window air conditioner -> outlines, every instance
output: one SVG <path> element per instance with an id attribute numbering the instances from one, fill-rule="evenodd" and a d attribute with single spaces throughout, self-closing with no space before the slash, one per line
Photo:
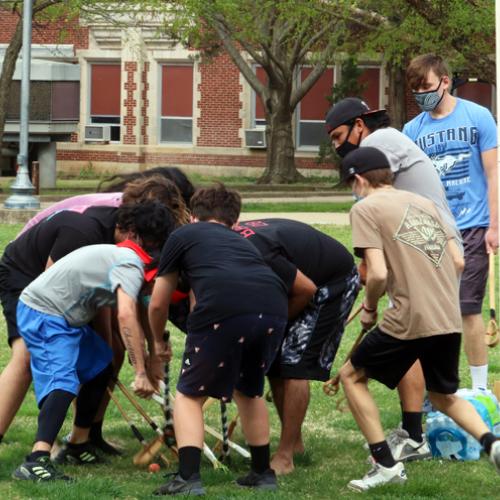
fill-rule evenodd
<path id="1" fill-rule="evenodd" d="M 109 142 L 111 134 L 111 125 L 97 125 L 93 124 L 91 125 L 86 125 L 84 133 L 85 142 Z"/>
<path id="2" fill-rule="evenodd" d="M 247 148 L 257 148 L 261 149 L 266 148 L 266 128 L 254 128 L 252 129 L 245 129 L 245 144 Z"/>

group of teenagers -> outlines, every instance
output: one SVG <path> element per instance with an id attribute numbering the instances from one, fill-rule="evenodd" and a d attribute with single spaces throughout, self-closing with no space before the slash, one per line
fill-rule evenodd
<path id="1" fill-rule="evenodd" d="M 462 331 L 474 389 L 487 389 L 487 357 L 481 313 L 490 253 L 498 248 L 496 189 L 496 125 L 488 110 L 452 95 L 450 73 L 440 56 L 424 55 L 413 60 L 408 69 L 408 83 L 422 112 L 400 132 L 391 127 L 386 110 L 372 110 L 359 98 L 346 98 L 333 105 L 326 117 L 326 128 L 340 159 L 340 183 L 350 186 L 357 200 L 350 213 L 354 253 L 362 259 L 359 271 L 350 252 L 341 243 L 308 225 L 291 220 L 273 218 L 240 222 L 241 197 L 221 184 L 196 190 L 182 171 L 174 167 L 161 167 L 119 177 L 104 192 L 69 198 L 39 213 L 6 248 L 0 262 L 0 294 L 12 357 L 0 376 L 0 439 L 6 433 L 32 382 L 39 410 L 36 438 L 31 452 L 12 474 L 15 479 L 36 481 L 71 480 L 55 464 L 97 464 L 103 455 L 120 453 L 101 433 L 109 395 L 126 355 L 134 370 L 134 392 L 145 399 L 158 390 L 165 364 L 173 356 L 165 334 L 168 319 L 187 335 L 174 401 L 174 429 L 179 462 L 177 473 L 153 493 L 160 495 L 204 495 L 200 466 L 204 438 L 203 405 L 208 397 L 236 402 L 251 457 L 250 472 L 235 481 L 241 487 L 271 490 L 277 488 L 276 476 L 293 472 L 295 454 L 305 451 L 301 431 L 309 403 L 309 380 L 327 381 L 347 320 L 363 282 L 365 290 L 360 319 L 365 335 L 339 373 L 351 412 L 369 446 L 371 469 L 363 478 L 349 481 L 348 488 L 362 492 L 385 483 L 405 483 L 405 462 L 432 456 L 421 425 L 425 392 L 431 403 L 477 439 L 500 472 L 500 443 L 470 403 L 456 396 Z M 402 425 L 385 438 L 376 404 L 367 388 L 370 378 L 400 392 Z M 281 434 L 276 451 L 271 458 L 268 409 L 262 396 L 267 375 L 281 425 Z M 75 403 L 73 428 L 52 460 L 50 453 L 73 399 Z M 382 314 L 378 301 L 387 293 L 390 303 Z"/>

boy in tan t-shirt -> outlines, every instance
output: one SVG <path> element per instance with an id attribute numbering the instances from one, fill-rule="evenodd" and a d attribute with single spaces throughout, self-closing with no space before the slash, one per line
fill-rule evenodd
<path id="1" fill-rule="evenodd" d="M 457 397 L 461 322 L 457 274 L 463 269 L 463 260 L 450 231 L 445 228 L 433 203 L 418 195 L 393 188 L 389 162 L 383 153 L 376 148 L 362 147 L 344 157 L 341 169 L 341 181 L 351 185 L 354 193 L 364 199 L 353 207 L 350 213 L 355 253 L 365 260 L 367 269 L 365 299 L 360 323 L 367 330 L 375 326 L 366 336 L 340 372 L 343 385 L 353 415 L 368 443 L 374 464 L 373 469 L 360 480 L 352 480 L 347 487 L 361 492 L 385 483 L 402 483 L 407 480 L 403 462 L 396 463 L 385 439 L 377 408 L 367 386 L 369 379 L 374 379 L 393 389 L 417 359 L 421 362 L 429 398 L 436 409 L 445 413 L 480 442 L 500 473 L 500 441 L 491 432 L 471 404 Z M 378 300 L 386 291 L 393 306 L 385 311 L 382 319 L 376 327 Z"/>

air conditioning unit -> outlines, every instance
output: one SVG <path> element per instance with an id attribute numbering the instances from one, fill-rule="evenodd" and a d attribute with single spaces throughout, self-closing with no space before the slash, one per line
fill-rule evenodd
<path id="1" fill-rule="evenodd" d="M 258 149 L 266 148 L 266 129 L 262 127 L 263 128 L 245 129 L 245 144 L 247 148 L 260 148 Z"/>
<path id="2" fill-rule="evenodd" d="M 85 142 L 109 142 L 111 135 L 111 125 L 99 125 L 93 124 L 91 125 L 86 125 L 85 127 L 84 136 Z"/>

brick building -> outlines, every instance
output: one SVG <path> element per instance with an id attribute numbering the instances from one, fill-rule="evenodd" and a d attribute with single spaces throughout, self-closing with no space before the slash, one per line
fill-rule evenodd
<path id="1" fill-rule="evenodd" d="M 76 106 L 76 116 L 51 114 L 51 127 L 66 122 L 64 139 L 50 134 L 58 171 L 78 172 L 83 168 L 109 172 L 142 169 L 158 165 L 178 165 L 187 170 L 248 174 L 250 169 L 262 168 L 265 163 L 265 150 L 247 144 L 245 131 L 265 126 L 262 104 L 226 54 L 206 63 L 193 58 L 194 53 L 158 36 L 155 27 L 123 29 L 98 23 L 77 24 L 63 23 L 41 27 L 35 25 L 33 33 L 34 65 L 37 49 L 43 53 L 43 64 L 68 64 L 78 76 L 76 84 L 79 90 L 65 93 L 52 83 L 53 109 L 65 102 L 66 109 Z M 327 70 L 298 106 L 294 119 L 297 166 L 307 172 L 327 171 L 328 165 L 317 165 L 316 158 L 319 144 L 326 138 L 322 121 L 329 105 L 326 98 L 335 82 L 341 77 L 337 67 Z M 387 102 L 385 73 L 379 62 L 358 61 L 363 71 L 361 78 L 367 83 L 364 98 L 372 108 L 385 107 Z M 468 84 L 460 89 L 460 94 L 493 108 L 493 89 L 485 84 Z M 0 44 L 8 44 L 18 18 L 3 11 L 0 20 Z M 417 113 L 412 97 L 408 94 L 407 104 L 410 115 Z M 299 77 L 304 79 L 310 69 L 304 66 Z M 256 75 L 263 79 L 263 71 L 255 66 Z M 66 33 L 61 41 L 60 33 L 63 25 Z M 60 43 L 65 43 L 62 57 Z M 30 128 L 35 125 L 32 116 Z"/>

